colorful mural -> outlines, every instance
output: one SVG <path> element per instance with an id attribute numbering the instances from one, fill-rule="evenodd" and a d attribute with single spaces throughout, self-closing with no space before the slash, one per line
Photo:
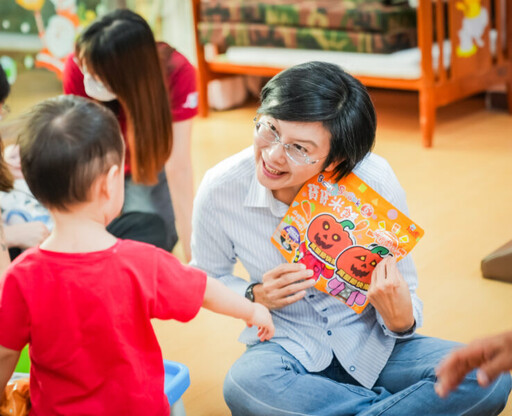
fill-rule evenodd
<path id="1" fill-rule="evenodd" d="M 73 51 L 76 37 L 80 30 L 96 18 L 97 14 L 101 12 L 101 0 L 1 0 L 0 5 L 0 46 L 5 52 L 0 50 L 0 55 L 10 56 L 11 60 L 3 57 L 2 64 L 9 62 L 11 72 L 15 74 L 17 65 L 22 65 L 24 69 L 30 69 L 35 66 L 48 69 L 54 72 L 60 77 L 66 56 Z M 20 53 L 16 50 L 16 46 L 7 45 L 1 40 L 3 35 L 17 35 L 31 37 L 33 42 L 34 34 L 40 40 L 38 50 Z M 15 81 L 11 77 L 11 82 Z"/>

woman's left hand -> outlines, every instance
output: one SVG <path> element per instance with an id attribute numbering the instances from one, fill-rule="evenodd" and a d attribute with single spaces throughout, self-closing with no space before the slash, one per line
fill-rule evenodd
<path id="1" fill-rule="evenodd" d="M 414 324 L 414 319 L 412 303 L 409 287 L 397 268 L 395 257 L 387 257 L 378 264 L 373 272 L 371 284 L 368 293 L 368 300 L 376 309 L 382 317 L 386 326 L 390 331 L 397 332 L 404 332 L 411 328 Z"/>

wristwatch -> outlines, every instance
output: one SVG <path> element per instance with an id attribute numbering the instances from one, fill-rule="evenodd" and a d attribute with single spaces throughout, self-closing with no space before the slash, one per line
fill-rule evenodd
<path id="1" fill-rule="evenodd" d="M 396 335 L 401 336 L 405 336 L 410 335 L 415 331 L 416 327 L 416 321 L 415 319 L 413 324 L 408 330 L 400 332 L 395 332 Z"/>
<path id="2" fill-rule="evenodd" d="M 253 287 L 260 283 L 251 283 L 247 288 L 245 293 L 245 297 L 252 302 L 254 302 L 254 294 L 253 289 Z"/>

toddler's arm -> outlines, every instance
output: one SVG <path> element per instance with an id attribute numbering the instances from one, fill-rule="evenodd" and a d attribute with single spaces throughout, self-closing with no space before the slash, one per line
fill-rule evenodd
<path id="1" fill-rule="evenodd" d="M 237 294 L 215 278 L 208 277 L 205 294 L 202 306 L 214 312 L 242 319 L 246 322 L 248 326 L 256 325 L 258 328 L 258 335 L 261 341 L 269 340 L 273 337 L 275 329 L 273 323 L 270 313 L 266 307 L 258 303 L 254 303 L 243 297 Z"/>
<path id="2" fill-rule="evenodd" d="M 13 373 L 19 359 L 20 351 L 18 351 L 6 348 L 0 345 L 0 395 L 4 390 L 6 385 Z"/>

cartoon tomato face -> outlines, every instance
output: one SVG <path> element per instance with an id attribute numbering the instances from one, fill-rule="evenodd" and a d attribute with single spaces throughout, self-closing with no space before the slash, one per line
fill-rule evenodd
<path id="1" fill-rule="evenodd" d="M 354 224 L 350 221 L 346 220 L 338 222 L 334 216 L 330 214 L 320 214 L 313 219 L 308 226 L 307 235 L 307 239 L 309 243 L 309 250 L 323 261 L 334 266 L 335 259 L 343 249 L 354 244 L 351 236 L 346 229 L 354 229 Z"/>
<path id="2" fill-rule="evenodd" d="M 346 281 L 356 287 L 367 291 L 371 282 L 371 275 L 376 266 L 389 252 L 387 248 L 380 246 L 375 247 L 371 249 L 360 246 L 354 246 L 347 249 L 340 254 L 336 261 L 337 274 Z"/>

